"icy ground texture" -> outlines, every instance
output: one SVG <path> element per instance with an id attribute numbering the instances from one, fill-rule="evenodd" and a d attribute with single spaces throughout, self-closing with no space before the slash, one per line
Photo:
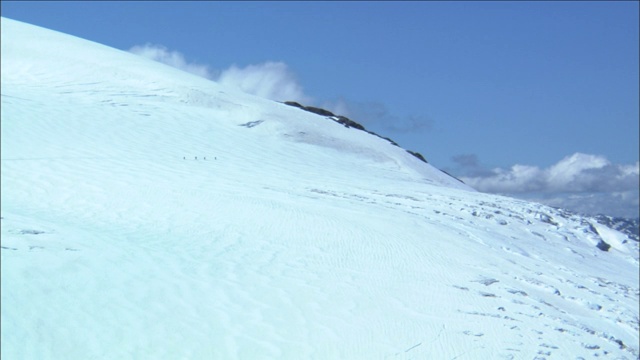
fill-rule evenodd
<path id="1" fill-rule="evenodd" d="M 1 343 L 2 359 L 572 359 L 589 358 L 634 359 L 638 358 L 638 246 L 620 233 L 540 205 L 476 192 L 383 139 L 286 105 L 231 91 L 214 83 L 139 57 L 77 38 L 2 18 L 1 141 L 2 321 Z M 611 246 L 607 252 L 596 247 L 602 240 Z"/>

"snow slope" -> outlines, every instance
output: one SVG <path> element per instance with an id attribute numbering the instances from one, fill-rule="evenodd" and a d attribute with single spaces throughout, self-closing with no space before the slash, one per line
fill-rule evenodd
<path id="1" fill-rule="evenodd" d="M 3 359 L 518 359 L 639 358 L 638 245 L 616 231 L 541 205 L 479 193 L 378 137 L 289 106 L 237 92 L 201 78 L 131 54 L 2 17 L 1 79 L 2 311 L 1 351 Z M 598 249 L 600 241 L 611 242 L 609 252 Z"/>

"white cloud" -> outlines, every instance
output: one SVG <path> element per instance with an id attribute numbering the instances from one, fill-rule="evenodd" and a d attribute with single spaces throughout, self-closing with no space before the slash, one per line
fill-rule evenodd
<path id="1" fill-rule="evenodd" d="M 134 54 L 148 58 L 182 70 L 211 80 L 213 77 L 211 72 L 207 66 L 187 62 L 182 54 L 176 51 L 170 51 L 165 47 L 160 45 L 147 44 L 133 47 L 128 51 Z"/>
<path id="2" fill-rule="evenodd" d="M 478 172 L 477 157 L 470 167 L 473 175 L 459 177 L 466 183 L 480 191 L 510 195 L 520 197 L 554 206 L 587 213 L 606 213 L 612 215 L 623 213 L 627 216 L 638 217 L 638 188 L 640 180 L 639 162 L 628 165 L 611 163 L 605 156 L 576 153 L 564 158 L 555 164 L 547 168 L 525 165 L 515 165 L 507 169 L 498 168 Z M 459 164 L 464 165 L 466 158 L 460 158 Z"/>
<path id="3" fill-rule="evenodd" d="M 545 175 L 549 188 L 558 191 L 566 191 L 571 189 L 582 190 L 586 190 L 590 188 L 597 188 L 600 183 L 605 183 L 606 177 L 612 174 L 606 174 L 604 170 L 611 167 L 611 163 L 605 157 L 601 156 L 576 153 L 563 159 L 545 171 Z"/>
<path id="4" fill-rule="evenodd" d="M 491 170 L 487 173 L 478 176 L 462 177 L 463 181 L 481 191 L 501 193 L 546 192 L 573 192 L 624 191 L 637 189 L 639 178 L 639 166 L 637 161 L 635 165 L 627 165 L 613 164 L 603 156 L 576 153 L 564 158 L 548 168 L 542 169 L 536 166 L 522 165 L 515 165 L 508 169 L 496 168 Z"/>

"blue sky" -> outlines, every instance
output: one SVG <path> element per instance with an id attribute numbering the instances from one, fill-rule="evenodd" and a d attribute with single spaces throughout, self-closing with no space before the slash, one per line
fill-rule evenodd
<path id="1" fill-rule="evenodd" d="M 245 89 L 277 100 L 280 95 L 342 113 L 404 147 L 421 153 L 434 165 L 460 177 L 478 189 L 544 201 L 555 206 L 571 205 L 577 210 L 638 216 L 639 84 L 639 2 L 12 2 L 2 1 L 2 16 L 71 34 L 123 50 L 131 50 L 182 67 L 202 71 L 202 75 L 242 87 L 258 76 L 265 87 Z"/>

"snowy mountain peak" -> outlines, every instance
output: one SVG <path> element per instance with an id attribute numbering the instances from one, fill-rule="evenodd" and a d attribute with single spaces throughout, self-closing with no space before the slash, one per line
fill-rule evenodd
<path id="1" fill-rule="evenodd" d="M 301 358 L 388 359 L 427 358 L 604 358 L 638 359 L 639 247 L 623 234 L 593 220 L 537 204 L 477 192 L 385 139 L 357 128 L 338 116 L 326 116 L 252 96 L 131 54 L 57 32 L 2 18 L 1 140 L 2 348 L 3 359 L 84 358 L 297 359 Z"/>
<path id="2" fill-rule="evenodd" d="M 272 143 L 288 147 L 292 162 L 303 157 L 311 167 L 337 167 L 328 173 L 335 173 L 345 166 L 352 170 L 356 167 L 363 167 L 361 175 L 368 174 L 371 166 L 391 173 L 397 172 L 409 177 L 421 177 L 428 183 L 464 189 L 472 189 L 431 166 L 417 161 L 402 150 L 391 146 L 386 142 L 334 124 L 329 124 L 314 114 L 302 114 L 282 104 L 229 89 L 215 83 L 135 55 L 85 41 L 63 34 L 48 31 L 45 36 L 36 35 L 42 29 L 3 18 L 3 30 L 8 41 L 3 42 L 3 81 L 20 84 L 30 79 L 24 75 L 48 78 L 50 87 L 65 88 L 72 81 L 86 88 L 93 88 L 93 98 L 86 97 L 84 89 L 54 91 L 51 95 L 70 101 L 93 101 L 114 107 L 122 106 L 125 99 L 133 99 L 138 106 L 129 110 L 141 109 L 138 116 L 154 117 L 150 107 L 155 103 L 191 108 L 209 109 L 209 118 L 175 119 L 181 126 L 206 127 L 216 144 L 211 143 L 209 150 L 236 162 L 245 161 L 243 150 L 249 150 L 249 146 L 236 147 L 232 154 L 233 143 L 223 147 L 222 137 L 232 142 L 235 138 L 226 134 L 241 131 L 237 126 L 246 123 L 258 125 L 251 130 L 253 153 L 259 152 L 268 157 L 275 149 L 270 147 Z M 309 147 L 300 144 L 312 145 L 332 149 L 335 153 L 326 153 L 333 159 L 317 158 Z M 26 45 L 13 40 L 12 32 L 29 39 Z M 103 132 L 97 129 L 97 123 L 78 126 L 93 126 L 90 132 Z M 60 74 L 64 77 L 60 84 L 55 84 L 55 76 Z M 181 158 L 184 154 L 176 153 L 166 155 Z M 117 131 L 116 127 L 102 123 L 112 131 Z M 117 87 L 125 88 L 124 92 L 111 91 Z M 90 143 L 88 152 L 95 150 L 95 146 Z"/>

